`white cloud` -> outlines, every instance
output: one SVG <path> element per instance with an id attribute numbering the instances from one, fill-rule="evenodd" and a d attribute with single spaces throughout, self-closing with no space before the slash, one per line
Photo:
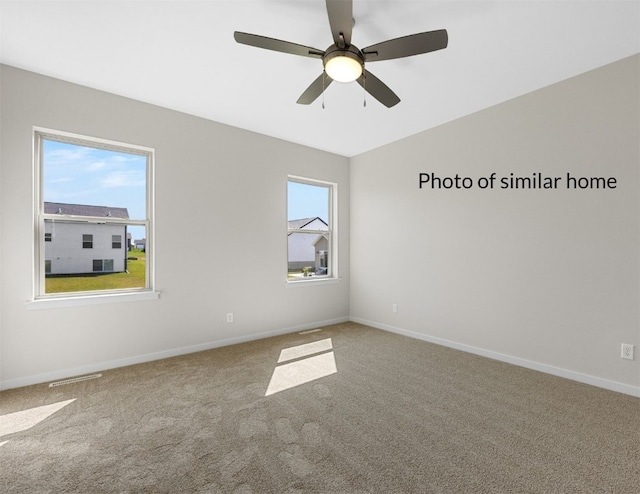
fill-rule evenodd
<path id="1" fill-rule="evenodd" d="M 144 174 L 136 170 L 121 170 L 112 172 L 107 175 L 101 180 L 100 185 L 105 188 L 122 187 L 138 187 L 146 185 L 146 180 Z"/>
<path id="2" fill-rule="evenodd" d="M 54 149 L 47 151 L 46 156 L 47 164 L 52 165 L 66 164 L 83 162 L 92 151 L 92 149 L 84 147 L 77 146 L 72 148 L 68 148 Z"/>
<path id="3" fill-rule="evenodd" d="M 89 171 L 94 171 L 101 170 L 109 166 L 109 163 L 106 161 L 95 161 L 93 162 L 89 162 L 82 165 Z"/>

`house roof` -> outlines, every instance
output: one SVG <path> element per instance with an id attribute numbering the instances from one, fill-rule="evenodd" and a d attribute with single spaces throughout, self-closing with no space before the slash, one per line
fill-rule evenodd
<path id="1" fill-rule="evenodd" d="M 288 229 L 299 229 L 303 228 L 314 221 L 317 220 L 321 221 L 324 225 L 328 226 L 326 222 L 319 217 L 312 217 L 310 218 L 306 218 L 291 220 L 288 221 Z"/>
<path id="2" fill-rule="evenodd" d="M 44 212 L 47 214 L 55 214 L 79 216 L 98 217 L 110 217 L 124 219 L 129 219 L 128 208 L 90 205 L 74 204 L 51 202 L 44 202 Z"/>

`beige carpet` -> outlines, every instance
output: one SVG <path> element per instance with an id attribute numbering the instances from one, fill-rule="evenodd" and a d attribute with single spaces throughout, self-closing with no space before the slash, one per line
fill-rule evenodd
<path id="1" fill-rule="evenodd" d="M 163 493 L 613 493 L 640 493 L 640 399 L 634 398 L 347 322 L 304 335 L 298 333 L 105 372 L 101 378 L 51 388 L 44 384 L 0 393 L 0 492 Z"/>

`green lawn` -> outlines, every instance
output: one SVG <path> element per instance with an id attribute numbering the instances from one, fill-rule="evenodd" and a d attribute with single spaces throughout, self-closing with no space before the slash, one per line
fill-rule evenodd
<path id="1" fill-rule="evenodd" d="M 146 285 L 146 260 L 143 253 L 131 251 L 129 255 L 133 257 L 137 257 L 137 260 L 127 260 L 127 272 L 117 273 L 104 273 L 77 275 L 50 275 L 45 278 L 45 294 L 57 293 L 87 291 L 120 289 L 135 288 L 144 288 Z"/>

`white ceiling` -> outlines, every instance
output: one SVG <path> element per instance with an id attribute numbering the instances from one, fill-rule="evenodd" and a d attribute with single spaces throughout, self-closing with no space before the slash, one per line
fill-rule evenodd
<path id="1" fill-rule="evenodd" d="M 396 92 L 402 101 L 389 110 L 370 97 L 363 107 L 364 91 L 356 83 L 331 85 L 325 93 L 323 110 L 321 97 L 311 106 L 296 105 L 297 98 L 322 71 L 321 60 L 274 52 L 237 44 L 233 37 L 234 30 L 264 35 L 325 50 L 332 42 L 324 0 L 228 0 L 118 1 L 0 0 L 0 62 L 18 67 L 350 157 L 614 61 L 640 52 L 640 0 L 549 0 L 455 1 L 354 0 L 354 27 L 352 42 L 360 48 L 385 40 L 419 32 L 445 28 L 450 36 L 448 49 L 418 56 L 367 64 L 367 68 Z"/>

